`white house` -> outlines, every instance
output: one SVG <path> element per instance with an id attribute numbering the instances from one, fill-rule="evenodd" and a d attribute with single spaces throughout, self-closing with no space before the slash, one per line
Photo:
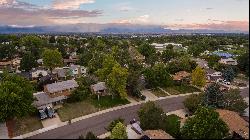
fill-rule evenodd
<path id="1" fill-rule="evenodd" d="M 77 75 L 85 75 L 87 73 L 87 69 L 83 66 L 77 65 L 70 65 L 69 69 L 73 72 L 71 73 L 76 76 Z"/>
<path id="2" fill-rule="evenodd" d="M 155 47 L 155 48 L 158 52 L 162 52 L 166 49 L 168 45 L 172 45 L 174 50 L 181 49 L 182 47 L 183 49 L 182 44 L 170 43 L 159 44 L 157 43 L 152 43 L 151 46 Z"/>
<path id="3" fill-rule="evenodd" d="M 219 63 L 229 65 L 237 65 L 238 64 L 236 59 L 235 61 L 233 58 L 229 58 L 223 59 L 223 58 L 219 60 Z"/>
<path id="4" fill-rule="evenodd" d="M 41 68 L 36 68 L 38 69 L 32 69 L 31 72 L 32 79 L 38 78 L 40 74 L 43 76 L 44 76 L 48 75 L 48 71 Z"/>

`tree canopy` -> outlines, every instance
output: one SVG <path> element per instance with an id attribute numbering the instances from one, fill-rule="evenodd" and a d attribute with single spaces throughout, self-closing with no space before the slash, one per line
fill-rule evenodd
<path id="1" fill-rule="evenodd" d="M 111 139 L 128 139 L 127 133 L 126 130 L 126 126 L 124 126 L 120 121 L 119 124 L 118 122 L 112 130 L 111 133 Z"/>
<path id="2" fill-rule="evenodd" d="M 197 66 L 195 69 L 194 71 L 193 69 L 192 76 L 192 84 L 197 86 L 201 87 L 205 86 L 206 82 L 206 73 L 205 72 L 201 67 Z"/>
<path id="3" fill-rule="evenodd" d="M 24 55 L 21 60 L 20 65 L 20 69 L 26 71 L 28 71 L 32 69 L 33 68 L 37 67 L 38 65 L 36 60 L 33 54 L 28 52 L 29 53 L 24 54 Z"/>
<path id="4" fill-rule="evenodd" d="M 11 119 L 15 117 L 22 117 L 34 111 L 34 107 L 32 106 L 33 100 L 33 87 L 30 83 L 30 82 L 23 78 L 19 76 L 13 74 L 9 74 L 5 73 L 3 76 L 2 80 L 0 83 L 0 103 L 1 101 L 0 108 L 0 121 L 4 121 L 8 119 Z"/>
<path id="5" fill-rule="evenodd" d="M 198 108 L 193 117 L 188 118 L 184 125 L 181 129 L 182 138 L 189 139 L 220 139 L 225 138 L 228 134 L 229 130 L 227 125 L 226 125 L 224 121 L 219 118 L 219 114 L 212 109 L 203 107 L 199 107 L 201 108 Z"/>
<path id="6" fill-rule="evenodd" d="M 162 128 L 163 120 L 162 114 L 163 115 L 165 114 L 162 109 L 158 106 L 153 103 L 155 102 L 147 102 L 142 106 L 138 112 L 138 114 L 140 121 L 140 125 L 143 130 L 156 130 Z"/>
<path id="7" fill-rule="evenodd" d="M 62 66 L 63 64 L 63 59 L 61 53 L 57 50 L 53 50 L 47 49 L 43 52 L 42 57 L 43 55 L 43 62 L 45 66 L 51 70 L 56 67 Z"/>

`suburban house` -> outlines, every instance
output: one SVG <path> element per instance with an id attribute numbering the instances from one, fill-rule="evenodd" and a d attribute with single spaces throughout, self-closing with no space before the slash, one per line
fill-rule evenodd
<path id="1" fill-rule="evenodd" d="M 229 58 L 233 57 L 233 55 L 227 52 L 224 52 L 216 51 L 210 54 L 212 55 L 216 55 L 222 58 Z"/>
<path id="2" fill-rule="evenodd" d="M 12 67 L 12 61 L 3 60 L 1 61 L 0 62 L 0 69 L 3 69 L 1 70 L 6 69 L 11 69 Z"/>
<path id="3" fill-rule="evenodd" d="M 190 78 L 191 74 L 185 71 L 180 71 L 176 73 L 174 73 L 176 74 L 172 76 L 174 81 L 181 82 L 185 82 L 183 81 L 188 82 L 190 81 Z"/>
<path id="4" fill-rule="evenodd" d="M 66 77 L 70 75 L 70 71 L 68 67 L 63 67 L 65 68 L 55 68 L 52 72 L 55 76 L 56 74 L 56 76 L 58 80 L 63 80 L 61 81 L 66 80 Z"/>
<path id="5" fill-rule="evenodd" d="M 203 59 L 198 58 L 196 59 L 191 59 L 195 61 L 198 66 L 204 69 L 209 68 L 208 66 L 208 62 Z"/>
<path id="6" fill-rule="evenodd" d="M 220 72 L 218 72 L 212 69 L 208 68 L 209 69 L 205 69 L 206 73 L 207 82 L 218 82 L 223 80 L 222 73 Z"/>
<path id="7" fill-rule="evenodd" d="M 38 59 L 37 61 L 38 65 L 43 65 L 43 59 Z"/>
<path id="8" fill-rule="evenodd" d="M 50 84 L 44 86 L 44 92 L 45 92 L 52 98 L 60 96 L 66 96 L 70 95 L 72 90 L 73 90 L 79 86 L 77 82 L 74 80 L 66 80 L 68 81 L 64 81 Z"/>
<path id="9" fill-rule="evenodd" d="M 99 98 L 99 96 L 103 96 L 107 95 L 107 91 L 106 93 L 107 88 L 105 84 L 105 82 L 100 82 L 96 84 L 94 84 L 90 86 L 92 93 L 98 95 L 98 100 Z"/>
<path id="10" fill-rule="evenodd" d="M 148 138 L 153 139 L 175 139 L 173 137 L 164 131 L 162 130 L 147 130 L 144 132 L 144 136 L 145 134 Z"/>
<path id="11" fill-rule="evenodd" d="M 43 68 L 39 67 L 38 68 L 34 68 L 30 71 L 32 79 L 36 79 L 37 78 L 41 75 L 41 76 L 45 76 L 48 75 L 48 71 Z"/>
<path id="12" fill-rule="evenodd" d="M 63 59 L 64 64 L 68 66 L 72 64 L 76 64 L 76 62 L 80 59 L 76 58 L 73 59 L 71 58 L 67 59 Z"/>
<path id="13" fill-rule="evenodd" d="M 85 75 L 87 73 L 87 69 L 83 66 L 77 65 L 70 65 L 70 67 L 69 68 L 73 75 L 74 76 Z"/>
<path id="14" fill-rule="evenodd" d="M 242 118 L 235 112 L 227 110 L 220 109 L 216 109 L 216 112 L 218 112 L 221 119 L 228 125 L 229 129 L 229 131 L 234 138 L 247 139 L 249 139 L 249 123 L 247 122 Z"/>
<path id="15" fill-rule="evenodd" d="M 227 58 L 223 59 L 223 58 L 219 60 L 219 63 L 229 65 L 237 65 L 238 64 L 236 59 L 235 61 L 233 58 Z"/>
<path id="16" fill-rule="evenodd" d="M 67 99 L 67 96 L 60 96 L 52 98 L 46 93 L 44 92 L 36 92 L 38 93 L 34 93 L 33 96 L 35 97 L 35 101 L 33 103 L 37 109 L 43 109 L 47 107 L 47 106 L 51 106 L 52 108 L 52 106 L 57 104 L 58 103 L 62 103 L 63 101 L 63 100 Z"/>
<path id="17" fill-rule="evenodd" d="M 170 43 L 159 44 L 157 43 L 152 43 L 151 46 L 155 47 L 155 48 L 157 51 L 162 53 L 169 45 L 172 45 L 174 50 L 182 49 L 182 47 L 183 49 L 182 44 Z"/>

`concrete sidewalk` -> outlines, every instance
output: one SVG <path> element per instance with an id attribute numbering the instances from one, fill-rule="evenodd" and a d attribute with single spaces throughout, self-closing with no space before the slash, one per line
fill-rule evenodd
<path id="1" fill-rule="evenodd" d="M 113 108 L 111 108 L 97 112 L 87 115 L 77 118 L 71 120 L 71 124 L 72 123 L 85 119 L 89 118 L 105 113 L 117 110 L 124 108 L 131 107 L 129 106 L 134 106 L 140 104 L 148 102 L 146 101 L 139 101 L 141 102 L 127 104 L 127 105 L 118 106 Z M 48 127 L 37 130 L 23 135 L 17 136 L 19 137 L 15 137 L 12 139 L 22 139 L 36 135 L 53 129 L 67 125 L 68 125 L 68 122 L 63 122 L 59 124 L 58 124 Z M 173 95 L 161 98 L 157 98 L 150 100 L 152 101 L 163 100 L 169 98 L 173 98 L 183 96 L 187 96 L 193 94 L 199 94 L 199 92 L 195 92 L 197 93 L 190 93 L 177 95 Z"/>
<path id="2" fill-rule="evenodd" d="M 7 125 L 6 127 L 6 123 L 0 123 L 0 139 L 9 139 Z"/>

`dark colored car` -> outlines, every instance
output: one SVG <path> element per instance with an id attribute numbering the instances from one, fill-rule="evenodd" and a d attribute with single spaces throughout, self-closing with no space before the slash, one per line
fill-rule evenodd
<path id="1" fill-rule="evenodd" d="M 146 98 L 146 96 L 142 95 L 140 91 L 138 90 L 137 89 L 134 93 L 135 96 L 143 100 L 147 99 Z"/>
<path id="2" fill-rule="evenodd" d="M 50 107 L 46 107 L 45 110 L 45 111 L 48 116 L 48 117 L 52 118 L 55 117 L 55 112 L 53 108 L 49 106 Z"/>
<path id="3" fill-rule="evenodd" d="M 47 118 L 48 117 L 44 110 L 39 110 L 39 115 L 41 120 L 43 120 Z"/>

